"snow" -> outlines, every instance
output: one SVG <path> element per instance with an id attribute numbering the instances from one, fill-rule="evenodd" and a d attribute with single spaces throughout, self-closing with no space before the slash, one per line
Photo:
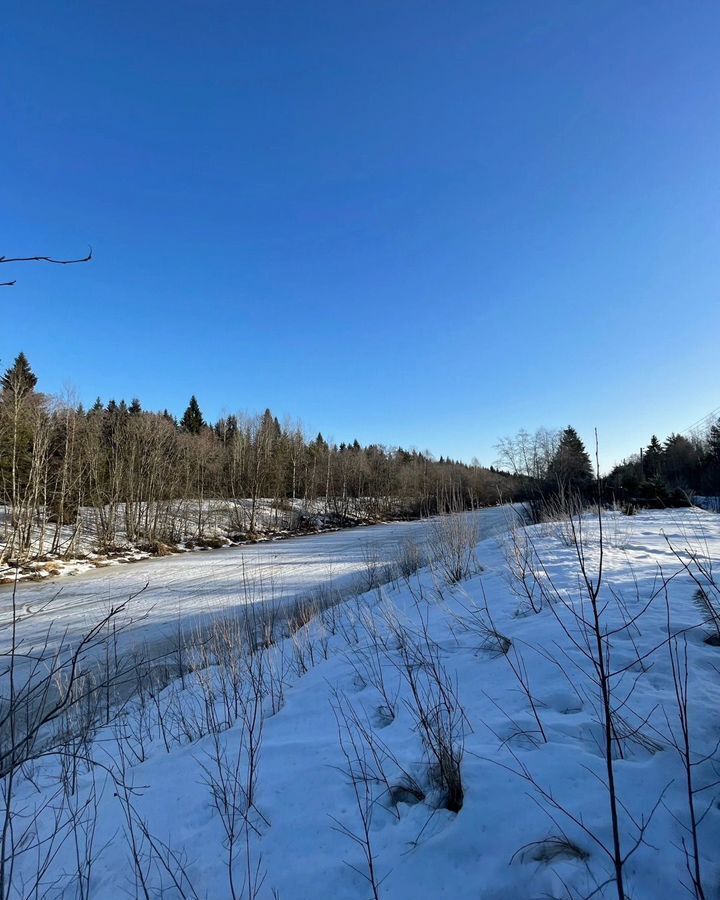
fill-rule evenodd
<path id="1" fill-rule="evenodd" d="M 30 531 L 30 545 L 27 559 L 18 568 L 13 564 L 0 565 L 0 585 L 18 580 L 35 580 L 61 575 L 75 575 L 93 570 L 149 558 L 162 546 L 162 554 L 207 548 L 202 543 L 217 541 L 221 545 L 255 543 L 303 533 L 308 534 L 337 530 L 341 525 L 377 523 L 378 517 L 370 512 L 374 505 L 371 498 L 349 499 L 342 505 L 343 515 L 338 515 L 324 499 L 285 501 L 280 503 L 268 498 L 259 498 L 255 504 L 253 536 L 248 535 L 253 505 L 250 499 L 237 498 L 230 500 L 206 499 L 178 499 L 161 504 L 139 503 L 131 508 L 137 536 L 131 540 L 126 529 L 126 504 L 119 503 L 112 507 L 81 507 L 77 523 L 62 525 L 43 520 L 49 510 L 39 509 Z M 0 503 L 0 552 L 12 538 L 12 508 Z M 111 547 L 98 538 L 103 533 L 102 520 L 113 520 Z M 157 531 L 160 540 L 149 541 L 143 535 L 153 534 L 150 526 L 156 518 L 161 525 Z"/>
<path id="2" fill-rule="evenodd" d="M 73 577 L 37 582 L 21 582 L 17 584 L 18 634 L 25 648 L 40 645 L 48 633 L 81 636 L 114 606 L 136 596 L 129 606 L 126 628 L 122 637 L 124 650 L 138 642 L 152 644 L 176 636 L 179 622 L 188 631 L 222 611 L 251 603 L 282 604 L 315 590 L 319 585 L 345 590 L 367 570 L 368 564 L 379 566 L 394 560 L 404 540 L 411 539 L 420 546 L 425 543 L 432 519 L 374 525 L 261 543 L 158 558 L 138 558 L 132 563 L 81 572 Z M 513 506 L 499 506 L 465 514 L 469 519 L 478 523 L 482 537 L 506 529 L 516 516 Z M 8 626 L 12 618 L 11 585 L 0 585 L 0 653 L 7 648 L 10 637 Z"/>
<path id="3" fill-rule="evenodd" d="M 249 839 L 239 843 L 236 876 L 242 888 L 248 847 L 251 871 L 265 876 L 257 896 L 307 900 L 322 896 L 363 900 L 372 894 L 361 849 L 342 829 L 360 833 L 360 821 L 340 742 L 339 705 L 356 713 L 382 744 L 386 776 L 397 785 L 402 766 L 428 791 L 424 802 L 390 804 L 382 784 L 372 784 L 371 846 L 382 898 L 512 898 L 585 896 L 616 897 L 610 861 L 597 842 L 610 846 L 611 836 L 597 700 L 586 659 L 571 639 L 581 593 L 577 556 L 566 525 L 535 526 L 515 539 L 534 549 L 536 578 L 567 601 L 532 613 L 511 576 L 512 540 L 500 530 L 502 510 L 482 522 L 496 533 L 481 540 L 475 553 L 481 570 L 456 585 L 447 584 L 436 566 L 354 597 L 267 651 L 267 661 L 282 673 L 282 702 L 266 697 L 255 808 L 249 813 Z M 623 843 L 629 849 L 636 833 L 630 815 L 639 822 L 655 809 L 643 842 L 626 864 L 627 892 L 635 900 L 683 897 L 686 874 L 682 843 L 687 815 L 683 769 L 668 739 L 678 720 L 666 637 L 668 608 L 674 633 L 687 628 L 691 734 L 697 759 L 715 752 L 719 736 L 720 648 L 707 644 L 693 599 L 697 586 L 684 566 L 693 551 L 708 563 L 720 559 L 720 517 L 697 509 L 605 515 L 603 600 L 606 628 L 612 633 L 612 667 L 629 672 L 618 677 L 618 698 L 630 693 L 622 718 L 640 729 L 642 740 L 627 740 L 616 763 Z M 337 584 L 360 574 L 369 545 L 386 562 L 409 534 L 423 539 L 424 524 L 383 526 L 268 545 L 160 560 L 73 581 L 72 596 L 61 595 L 46 613 L 31 613 L 48 599 L 48 585 L 26 585 L 18 592 L 29 617 L 22 623 L 31 635 L 52 617 L 78 630 L 109 602 L 151 578 L 151 629 L 183 617 L 244 602 L 239 566 L 252 573 L 254 597 L 270 589 L 279 597 L 292 597 L 325 580 Z M 247 733 L 237 720 L 218 736 L 163 738 L 154 707 L 133 702 L 122 721 L 135 723 L 126 778 L 134 784 L 133 809 L 155 838 L 171 848 L 198 897 L 230 897 L 223 830 L 204 772 L 218 744 L 233 758 L 244 758 Z M 399 653 L 399 632 L 421 646 L 426 633 L 462 705 L 464 803 L 458 814 L 438 806 Z M 91 897 L 112 898 L 136 893 L 126 837 L 128 829 L 116 785 L 96 769 L 99 796 Z M 719 881 L 720 812 L 715 789 L 699 793 L 701 853 L 707 896 Z M 201 718 L 202 678 L 194 675 L 165 687 L 159 705 Z M 57 778 L 57 759 L 41 760 L 18 791 L 24 813 L 50 795 Z M 45 877 L 57 896 L 72 897 L 75 848 L 70 839 L 60 847 Z M 96 732 L 93 751 L 104 764 L 118 769 L 118 730 L 109 726 Z M 540 740 L 537 723 L 508 661 L 522 659 L 547 742 Z M 147 867 L 151 897 L 181 897 L 157 863 Z M 600 562 L 598 530 L 590 518 L 583 523 L 586 555 L 591 571 Z M 478 623 L 488 623 L 486 607 L 496 630 L 512 640 L 512 653 L 500 653 Z M 30 883 L 38 867 L 35 854 L 18 856 L 16 877 Z M 695 767 L 699 787 L 717 782 L 717 757 Z M 396 700 L 393 717 L 382 715 L 377 671 Z M 223 674 L 218 665 L 209 671 L 218 708 Z M 82 770 L 78 797 L 88 796 L 93 776 Z M 564 833 L 577 849 L 575 854 L 549 841 Z M 644 609 L 634 628 L 622 626 Z M 551 795 L 562 810 L 542 799 Z"/>

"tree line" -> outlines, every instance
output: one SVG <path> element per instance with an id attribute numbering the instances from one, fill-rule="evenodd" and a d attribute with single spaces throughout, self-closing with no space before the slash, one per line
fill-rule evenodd
<path id="1" fill-rule="evenodd" d="M 0 563 L 51 554 L 71 554 L 89 531 L 99 550 L 113 549 L 118 543 L 177 543 L 189 534 L 202 538 L 213 525 L 208 510 L 217 500 L 225 504 L 234 531 L 251 539 L 262 529 L 303 530 L 318 514 L 336 525 L 364 519 L 415 517 L 509 501 L 526 501 L 536 521 L 553 514 L 569 497 L 586 501 L 597 494 L 595 464 L 575 429 L 524 431 L 497 444 L 497 469 L 397 447 L 328 442 L 321 433 L 310 439 L 299 423 L 278 420 L 268 408 L 261 415 L 229 415 L 208 423 L 194 395 L 179 420 L 169 413 L 144 411 L 139 400 L 97 402 L 90 408 L 37 391 L 38 379 L 22 352 L 0 378 L 0 501 L 4 508 Z M 606 498 L 643 505 L 668 506 L 687 502 L 688 492 L 720 495 L 720 419 L 703 433 L 689 437 L 672 433 L 663 444 L 654 435 L 644 450 L 614 468 L 601 482 Z"/>
<path id="2" fill-rule="evenodd" d="M 720 497 L 720 418 L 690 437 L 672 432 L 663 443 L 654 434 L 646 447 L 614 467 L 598 481 L 597 467 L 574 428 L 569 427 L 560 432 L 541 429 L 533 433 L 522 430 L 514 437 L 502 439 L 497 446 L 500 464 L 520 480 L 515 496 L 528 502 L 537 521 L 567 509 L 568 503 L 576 504 L 596 499 L 599 485 L 605 503 L 617 502 L 633 509 L 639 507 L 665 508 L 689 505 L 693 495 Z"/>
<path id="3" fill-rule="evenodd" d="M 251 537 L 262 527 L 261 510 L 272 509 L 276 524 L 298 529 L 308 516 L 320 513 L 341 523 L 352 518 L 412 517 L 496 503 L 516 496 L 519 481 L 508 473 L 397 447 L 328 442 L 321 434 L 309 439 L 298 423 L 281 422 L 268 410 L 258 416 L 232 415 L 207 423 L 194 396 L 179 421 L 168 412 L 146 412 L 138 400 L 103 403 L 99 398 L 90 409 L 38 392 L 38 378 L 21 352 L 0 379 L 0 497 L 5 508 L 4 545 L 0 550 L 0 563 L 49 553 L 62 554 L 73 550 L 83 529 L 92 528 L 97 546 L 104 550 L 125 539 L 131 542 L 177 542 L 186 526 L 190 507 L 197 518 L 192 532 L 202 536 L 208 525 L 206 506 L 213 501 L 225 501 L 234 517 L 234 528 Z"/>
<path id="4" fill-rule="evenodd" d="M 607 480 L 612 489 L 623 498 L 636 498 L 641 502 L 659 506 L 681 504 L 691 493 L 715 497 L 720 495 L 720 419 L 710 423 L 705 430 L 687 436 L 673 432 L 662 443 L 656 435 L 652 435 L 648 445 L 638 453 L 614 467 Z"/>

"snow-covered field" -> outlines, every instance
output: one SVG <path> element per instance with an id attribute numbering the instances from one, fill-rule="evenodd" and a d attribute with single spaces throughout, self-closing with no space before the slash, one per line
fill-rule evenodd
<path id="1" fill-rule="evenodd" d="M 244 655 L 242 634 L 230 623 L 217 627 L 215 645 L 196 656 L 197 670 L 157 691 L 140 692 L 114 724 L 91 729 L 74 762 L 52 755 L 35 761 L 15 784 L 16 840 L 27 828 L 26 850 L 17 854 L 12 880 L 27 894 L 39 875 L 49 897 L 151 897 L 410 898 L 618 897 L 611 856 L 612 838 L 600 693 L 581 615 L 591 621 L 591 608 L 569 526 L 560 524 L 487 537 L 478 544 L 470 576 L 452 584 L 440 563 L 350 598 L 252 656 Z M 626 895 L 637 900 L 686 897 L 692 852 L 685 771 L 673 742 L 682 736 L 670 650 L 675 650 L 681 685 L 685 647 L 693 787 L 705 897 L 717 896 L 720 881 L 718 779 L 720 775 L 720 648 L 704 641 L 712 633 L 694 599 L 699 587 L 717 604 L 711 577 L 720 555 L 720 517 L 698 509 L 605 516 L 599 616 L 607 644 L 615 733 L 612 743 Z M 328 579 L 350 578 L 366 568 L 368 539 L 383 562 L 392 558 L 415 527 L 392 525 L 253 548 L 163 560 L 73 582 L 44 614 L 32 612 L 49 599 L 52 586 L 27 585 L 18 593 L 27 613 L 24 629 L 54 617 L 78 629 L 107 604 L 151 578 L 152 624 L 244 602 L 240 562 L 252 570 L 254 587 L 290 597 Z M 583 522 L 584 559 L 592 579 L 601 563 L 598 527 L 589 519 Z M 433 751 L 445 735 L 443 766 Z M 62 825 L 73 809 L 76 828 Z"/>

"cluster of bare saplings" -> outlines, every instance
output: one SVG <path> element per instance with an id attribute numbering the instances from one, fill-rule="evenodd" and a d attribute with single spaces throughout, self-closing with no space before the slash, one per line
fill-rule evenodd
<path id="1" fill-rule="evenodd" d="M 717 758 L 699 755 L 693 747 L 687 635 L 694 629 L 709 629 L 709 644 L 720 634 L 720 586 L 705 555 L 690 548 L 669 547 L 678 564 L 671 575 L 661 571 L 650 594 L 625 597 L 604 581 L 604 553 L 613 536 L 607 531 L 601 493 L 592 511 L 572 503 L 556 534 L 574 552 L 579 570 L 576 589 L 559 586 L 543 556 L 538 530 L 519 523 L 505 541 L 508 571 L 523 617 L 548 616 L 559 638 L 554 649 L 517 641 L 497 630 L 489 603 L 472 601 L 461 583 L 481 571 L 474 552 L 480 535 L 468 516 L 437 519 L 425 549 L 406 543 L 394 565 L 383 566 L 370 557 L 358 583 L 344 595 L 325 587 L 283 608 L 249 604 L 219 616 L 201 631 L 179 633 L 172 649 L 154 657 L 152 648 L 123 650 L 123 631 L 133 600 L 109 611 L 80 641 L 47 639 L 41 648 L 24 646 L 19 616 L 14 616 L 3 659 L 0 723 L 0 771 L 5 812 L 0 843 L 0 898 L 43 896 L 49 889 L 73 889 L 79 897 L 92 897 L 94 867 L 104 848 L 95 844 L 102 797 L 109 784 L 122 809 L 131 885 L 136 897 L 202 897 L 183 849 L 167 845 L 137 809 L 134 770 L 151 753 L 205 741 L 197 760 L 199 778 L 222 825 L 222 847 L 228 895 L 237 900 L 272 893 L 258 845 L 271 825 L 259 799 L 264 721 L 283 707 L 289 686 L 332 653 L 345 653 L 360 686 L 376 692 L 375 714 L 370 716 L 339 688 L 332 693 L 344 779 L 351 788 L 352 806 L 332 824 L 347 840 L 349 866 L 365 880 L 371 897 L 381 898 L 384 878 L 373 844 L 375 815 L 401 816 L 405 804 L 424 804 L 429 819 L 439 807 L 457 814 L 467 801 L 464 780 L 467 736 L 485 723 L 468 721 L 453 668 L 453 641 L 435 639 L 430 621 L 456 599 L 451 628 L 459 647 L 472 643 L 475 657 L 506 665 L 530 713 L 531 727 L 518 725 L 512 741 L 498 734 L 498 754 L 490 760 L 528 784 L 529 795 L 546 811 L 553 833 L 533 837 L 517 852 L 552 865 L 555 859 L 577 858 L 587 869 L 596 896 L 629 897 L 626 874 L 629 861 L 648 841 L 648 826 L 663 807 L 664 790 L 640 813 L 618 783 L 618 765 L 637 749 L 675 753 L 679 783 L 684 784 L 686 812 L 672 812 L 682 829 L 685 870 L 677 876 L 689 895 L 705 900 L 700 825 L 708 810 L 708 790 L 716 783 Z M 606 808 L 605 822 L 583 814 L 582 801 L 567 806 L 533 769 L 532 754 L 513 747 L 542 748 L 553 741 L 552 727 L 544 720 L 543 685 L 531 683 L 526 660 L 529 653 L 542 653 L 595 718 Z M 668 707 L 649 713 L 634 706 L 638 688 L 662 653 L 668 658 L 675 695 Z M 690 628 L 674 626 L 668 594 L 676 577 L 697 585 L 698 622 Z M 400 755 L 383 740 L 382 731 L 403 709 L 417 740 Z M 401 616 L 392 601 L 392 588 L 403 586 L 412 599 L 414 616 Z M 642 624 L 659 606 L 667 625 L 649 641 Z M 74 870 L 58 872 L 56 862 L 65 843 L 71 843 Z M 43 791 L 33 790 L 42 771 Z M 427 564 L 431 577 L 417 574 Z"/>
<path id="2" fill-rule="evenodd" d="M 173 544 L 187 537 L 211 537 L 222 507 L 228 531 L 251 536 L 264 528 L 291 530 L 302 527 L 309 514 L 333 517 L 335 521 L 423 515 L 457 506 L 467 508 L 489 504 L 513 495 L 514 479 L 483 467 L 433 459 L 426 454 L 376 446 L 329 444 L 320 436 L 308 441 L 299 425 L 282 424 L 268 411 L 255 417 L 229 416 L 209 427 L 194 403 L 179 423 L 168 414 L 145 413 L 138 402 L 98 404 L 88 411 L 74 403 L 58 401 L 36 391 L 37 379 L 22 353 L 3 376 L 0 398 L 0 496 L 5 505 L 4 540 L 0 561 L 23 560 L 45 554 L 72 555 L 89 534 L 99 549 L 112 548 L 122 541 Z"/>
<path id="3" fill-rule="evenodd" d="M 0 900 L 71 893 L 84 899 L 93 896 L 94 869 L 104 849 L 96 839 L 103 798 L 110 792 L 122 809 L 123 833 L 130 862 L 129 891 L 147 900 L 170 893 L 183 899 L 204 896 L 201 886 L 193 884 L 184 852 L 165 843 L 138 811 L 134 769 L 160 747 L 166 752 L 206 739 L 204 752 L 197 757 L 198 774 L 224 832 L 221 852 L 227 874 L 227 893 L 234 900 L 257 897 L 266 879 L 254 842 L 270 825 L 256 799 L 265 719 L 282 709 L 288 687 L 333 652 L 332 642 L 358 650 L 360 665 L 373 664 L 360 644 L 376 632 L 367 594 L 385 610 L 382 586 L 407 581 L 428 559 L 425 551 L 408 543 L 396 564 L 383 564 L 369 552 L 362 575 L 343 591 L 323 586 L 289 604 L 257 603 L 256 585 L 243 581 L 245 604 L 213 617 L 209 625 L 178 631 L 170 649 L 139 643 L 133 618 L 134 595 L 113 607 L 80 637 L 50 628 L 38 646 L 25 640 L 16 588 L 12 593 L 12 618 L 0 631 L 0 791 L 4 805 L 0 820 Z M 457 811 L 462 805 L 460 778 L 462 715 L 451 684 L 428 634 L 421 642 L 388 612 L 386 618 L 403 650 L 398 663 L 414 692 L 415 716 L 422 733 L 429 774 L 427 785 L 411 787 L 421 799 L 434 787 L 439 803 Z M 443 519 L 435 527 L 428 547 L 457 578 L 470 572 L 478 533 L 476 525 L 447 528 Z M 416 655 L 427 653 L 435 668 L 427 674 L 415 671 Z M 71 847 L 72 871 L 57 862 Z M 388 701 L 386 715 L 393 716 L 395 701 Z M 439 719 L 435 707 L 439 702 L 444 711 Z M 400 785 L 393 804 L 402 799 Z"/>
<path id="4" fill-rule="evenodd" d="M 691 710 L 695 713 L 690 686 L 689 635 L 699 630 L 707 645 L 720 645 L 720 587 L 710 557 L 698 547 L 667 545 L 678 565 L 670 575 L 660 570 L 651 592 L 627 597 L 603 580 L 606 549 L 618 536 L 607 530 L 601 486 L 591 507 L 572 496 L 550 527 L 556 538 L 574 551 L 578 576 L 574 592 L 557 582 L 540 548 L 542 532 L 521 523 L 510 531 L 504 548 L 513 592 L 520 600 L 517 616 L 550 615 L 560 638 L 552 648 L 517 642 L 497 630 L 487 599 L 480 605 L 466 595 L 454 617 L 457 631 L 475 638 L 477 654 L 504 659 L 530 714 L 530 729 L 504 712 L 514 731 L 510 737 L 497 733 L 499 755 L 486 759 L 527 783 L 530 797 L 547 813 L 552 833 L 521 846 L 513 857 L 549 864 L 573 858 L 586 868 L 590 892 L 586 895 L 565 884 L 568 896 L 615 896 L 620 900 L 630 897 L 627 874 L 630 861 L 643 846 L 657 852 L 647 833 L 659 809 L 667 811 L 664 795 L 675 780 L 683 787 L 685 811 L 669 813 L 680 829 L 684 869 L 679 871 L 677 889 L 700 900 L 708 896 L 699 826 L 716 803 L 713 792 L 718 786 L 718 745 L 708 754 L 694 749 Z M 415 604 L 414 628 L 403 625 L 390 604 L 377 603 L 358 618 L 364 639 L 353 634 L 353 665 L 361 682 L 374 686 L 378 699 L 376 722 L 357 710 L 347 696 L 336 691 L 333 702 L 341 748 L 355 799 L 356 825 L 338 822 L 336 827 L 362 850 L 362 870 L 376 900 L 381 897 L 383 879 L 372 846 L 374 812 L 380 807 L 397 811 L 397 802 L 432 802 L 456 813 L 464 805 L 463 762 L 466 735 L 473 727 L 465 713 L 450 669 L 451 651 L 434 640 L 428 627 L 429 609 L 443 605 L 448 587 L 463 596 L 460 582 L 479 570 L 471 561 L 475 542 L 455 517 L 438 526 L 431 559 L 437 577 L 429 591 L 407 573 L 404 578 Z M 576 695 L 579 707 L 591 709 L 597 726 L 597 748 L 605 773 L 597 776 L 606 800 L 605 820 L 591 824 L 581 804 L 564 802 L 533 768 L 527 748 L 547 745 L 553 737 L 544 719 L 543 685 L 532 684 L 524 658 L 535 652 L 546 658 Z M 638 751 L 649 754 L 670 750 L 677 759 L 676 774 L 638 814 L 636 797 L 627 795 L 618 778 L 618 766 Z M 418 769 L 397 758 L 378 731 L 394 718 L 400 703 L 410 709 L 426 753 L 427 778 L 417 779 Z M 648 710 L 636 707 L 634 696 L 662 653 L 668 661 L 673 691 L 670 703 Z M 698 619 L 692 625 L 675 626 L 668 594 L 675 578 L 693 582 Z M 644 633 L 644 620 L 659 606 L 665 625 L 661 632 Z M 468 559 L 462 570 L 447 566 L 447 560 Z"/>

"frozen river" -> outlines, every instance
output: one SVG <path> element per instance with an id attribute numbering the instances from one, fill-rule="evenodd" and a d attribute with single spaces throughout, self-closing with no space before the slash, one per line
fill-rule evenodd
<path id="1" fill-rule="evenodd" d="M 24 652 L 43 641 L 50 630 L 53 645 L 62 633 L 71 639 L 84 633 L 114 606 L 143 591 L 128 604 L 129 623 L 123 640 L 150 642 L 176 631 L 180 621 L 186 628 L 221 610 L 256 602 L 282 602 L 309 592 L 320 584 L 343 589 L 367 570 L 368 560 L 380 565 L 395 560 L 404 541 L 410 540 L 421 546 L 427 539 L 432 519 L 378 525 L 203 552 L 194 552 L 109 567 L 80 575 L 57 578 L 47 582 L 21 582 L 17 588 L 18 634 Z M 482 509 L 465 515 L 477 520 L 481 540 L 507 528 L 514 514 L 511 506 Z M 10 645 L 12 609 L 12 587 L 0 589 L 0 651 Z"/>

